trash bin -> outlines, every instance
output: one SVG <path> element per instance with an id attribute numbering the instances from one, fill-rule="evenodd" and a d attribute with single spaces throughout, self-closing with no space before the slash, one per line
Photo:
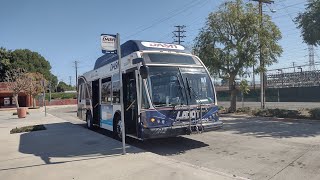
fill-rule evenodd
<path id="1" fill-rule="evenodd" d="M 27 107 L 21 107 L 17 108 L 17 110 L 18 118 L 25 118 L 27 114 Z"/>

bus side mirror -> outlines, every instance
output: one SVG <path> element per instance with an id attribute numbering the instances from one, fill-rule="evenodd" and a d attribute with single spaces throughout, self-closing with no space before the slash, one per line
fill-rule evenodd
<path id="1" fill-rule="evenodd" d="M 140 67 L 140 74 L 142 78 L 142 79 L 146 79 L 148 76 L 149 72 L 149 68 L 146 66 L 144 65 Z"/>
<path id="2" fill-rule="evenodd" d="M 136 58 L 132 60 L 132 64 L 137 64 L 143 62 L 143 58 Z"/>

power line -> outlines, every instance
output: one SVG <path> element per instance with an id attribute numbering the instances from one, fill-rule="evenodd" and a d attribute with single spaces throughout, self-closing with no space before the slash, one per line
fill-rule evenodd
<path id="1" fill-rule="evenodd" d="M 191 8 L 193 8 L 196 4 L 197 6 L 197 4 L 199 0 L 197 1 L 193 1 L 190 3 L 184 6 L 184 8 L 179 7 L 179 9 L 177 9 L 171 12 L 174 12 L 168 15 L 168 16 L 157 20 L 150 25 L 142 29 L 141 30 L 134 33 L 125 37 L 125 39 L 129 38 L 136 35 L 149 29 L 152 28 L 152 27 L 157 25 L 174 17 L 190 9 Z"/>
<path id="2" fill-rule="evenodd" d="M 298 5 L 303 4 L 305 4 L 305 2 L 302 2 L 298 3 L 285 6 L 284 4 L 283 6 L 282 8 L 278 8 L 277 10 L 281 10 L 284 9 Z M 282 0 L 280 3 L 285 4 L 283 2 Z"/>

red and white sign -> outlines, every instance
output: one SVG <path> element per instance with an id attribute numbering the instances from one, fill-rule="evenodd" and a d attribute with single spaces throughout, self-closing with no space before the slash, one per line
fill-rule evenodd
<path id="1" fill-rule="evenodd" d="M 185 48 L 183 46 L 175 44 L 157 43 L 159 42 L 141 42 L 142 45 L 146 47 L 154 48 L 169 49 L 180 50 L 184 50 Z"/>
<path id="2" fill-rule="evenodd" d="M 114 51 L 118 48 L 117 47 L 116 37 L 111 35 L 106 35 L 102 34 L 101 37 L 101 46 L 102 50 L 109 51 Z"/>

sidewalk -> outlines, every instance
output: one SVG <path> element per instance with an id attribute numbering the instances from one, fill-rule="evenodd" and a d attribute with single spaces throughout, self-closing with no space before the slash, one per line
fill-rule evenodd
<path id="1" fill-rule="evenodd" d="M 183 180 L 208 179 L 233 179 L 238 178 L 230 175 L 208 169 L 195 166 L 138 149 L 138 148 L 127 145 L 127 155 L 121 155 L 122 149 L 122 143 L 118 141 L 105 136 L 83 128 L 49 114 L 45 117 L 41 109 L 39 110 L 30 110 L 30 115 L 24 119 L 19 119 L 15 116 L 11 116 L 13 111 L 0 111 L 0 179 L 12 180 L 17 179 L 112 179 L 122 180 L 127 179 L 179 179 Z M 47 130 L 17 134 L 10 134 L 9 132 L 12 128 L 35 124 L 45 124 Z"/>

